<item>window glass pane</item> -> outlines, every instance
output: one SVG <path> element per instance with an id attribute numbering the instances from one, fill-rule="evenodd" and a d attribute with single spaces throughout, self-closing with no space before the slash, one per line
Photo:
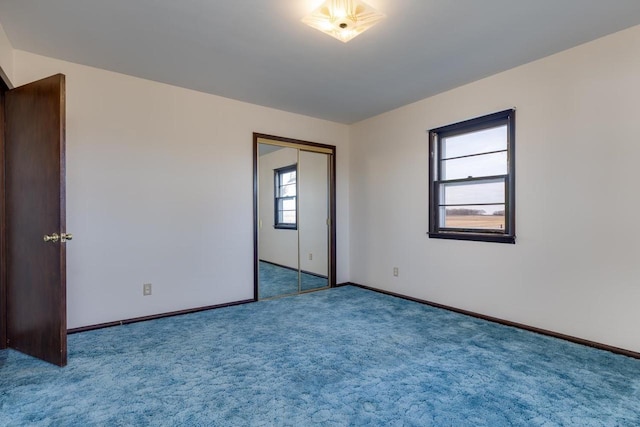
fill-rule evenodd
<path id="1" fill-rule="evenodd" d="M 281 176 L 281 182 L 280 180 L 281 185 L 291 184 L 295 184 L 296 180 L 296 171 L 289 171 L 291 172 L 282 173 Z"/>
<path id="2" fill-rule="evenodd" d="M 289 197 L 296 196 L 296 184 L 294 183 L 295 184 L 283 185 L 280 189 L 280 197 Z"/>
<path id="3" fill-rule="evenodd" d="M 296 222 L 296 212 L 294 211 L 282 211 L 281 213 L 282 217 L 282 221 L 281 222 L 289 224 L 295 224 Z"/>
<path id="4" fill-rule="evenodd" d="M 478 229 L 479 230 L 495 230 L 499 231 L 505 229 L 505 204 L 497 204 L 495 205 L 473 205 L 450 207 L 441 207 L 439 211 L 440 215 L 440 227 L 447 228 Z"/>
<path id="5" fill-rule="evenodd" d="M 491 203 L 492 204 L 505 204 L 505 183 L 504 179 L 495 179 L 489 180 L 444 184 L 440 185 L 440 205 L 467 205 Z"/>
<path id="6" fill-rule="evenodd" d="M 279 202 L 279 210 L 294 210 L 295 212 L 296 206 L 296 201 L 293 197 L 293 199 L 280 199 Z"/>
<path id="7" fill-rule="evenodd" d="M 442 151 L 441 158 L 443 159 L 501 150 L 507 150 L 507 125 L 497 127 L 463 134 L 450 137 L 443 138 L 441 147 Z"/>
<path id="8" fill-rule="evenodd" d="M 464 179 L 462 178 L 500 175 L 507 175 L 507 152 L 496 153 L 463 158 L 451 160 L 445 160 L 441 162 L 441 180 Z"/>

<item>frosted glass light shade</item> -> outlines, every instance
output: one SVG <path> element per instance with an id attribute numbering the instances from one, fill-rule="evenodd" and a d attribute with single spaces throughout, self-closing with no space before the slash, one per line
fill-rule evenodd
<path id="1" fill-rule="evenodd" d="M 360 0 L 327 0 L 307 16 L 302 19 L 302 22 L 331 36 L 345 43 L 362 33 L 383 19 L 386 16 Z"/>

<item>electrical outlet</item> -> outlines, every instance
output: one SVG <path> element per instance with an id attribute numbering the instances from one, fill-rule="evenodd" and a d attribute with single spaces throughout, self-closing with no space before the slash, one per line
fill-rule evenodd
<path id="1" fill-rule="evenodd" d="M 152 284 L 150 283 L 146 283 L 144 284 L 143 285 L 143 296 L 147 296 L 152 295 Z"/>
<path id="2" fill-rule="evenodd" d="M 398 277 L 399 275 L 399 269 L 398 267 L 394 267 L 393 270 L 393 276 Z"/>
<path id="3" fill-rule="evenodd" d="M 309 261 L 313 260 L 313 255 L 314 254 L 310 253 L 308 255 L 308 260 L 311 260 Z"/>

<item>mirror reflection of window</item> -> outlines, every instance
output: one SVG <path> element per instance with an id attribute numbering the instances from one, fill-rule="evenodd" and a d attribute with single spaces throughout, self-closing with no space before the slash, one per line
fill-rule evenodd
<path id="1" fill-rule="evenodd" d="M 279 228 L 297 229 L 297 165 L 296 164 L 274 170 L 275 192 L 274 190 L 275 199 L 274 203 L 275 209 L 275 214 L 274 227 Z"/>

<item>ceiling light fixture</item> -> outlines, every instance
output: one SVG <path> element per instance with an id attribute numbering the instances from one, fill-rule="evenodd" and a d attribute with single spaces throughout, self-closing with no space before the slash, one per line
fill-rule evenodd
<path id="1" fill-rule="evenodd" d="M 327 0 L 307 16 L 302 19 L 302 22 L 331 36 L 345 43 L 362 33 L 383 19 L 386 16 L 376 10 L 362 1 L 358 0 Z"/>

